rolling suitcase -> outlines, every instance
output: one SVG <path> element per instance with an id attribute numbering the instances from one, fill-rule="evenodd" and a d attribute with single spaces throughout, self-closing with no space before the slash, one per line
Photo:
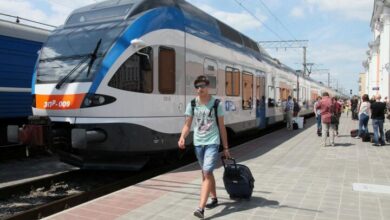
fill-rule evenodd
<path id="1" fill-rule="evenodd" d="M 351 130 L 350 133 L 351 137 L 356 137 L 358 134 L 358 129 L 353 129 L 355 130 Z"/>
<path id="2" fill-rule="evenodd" d="M 247 166 L 240 164 L 236 163 L 235 159 L 222 157 L 222 163 L 224 167 L 224 171 L 223 178 L 224 185 L 231 199 L 241 198 L 250 199 L 253 191 L 254 185 L 254 179 L 250 170 Z M 234 162 L 232 163 L 225 163 L 225 160 Z"/>

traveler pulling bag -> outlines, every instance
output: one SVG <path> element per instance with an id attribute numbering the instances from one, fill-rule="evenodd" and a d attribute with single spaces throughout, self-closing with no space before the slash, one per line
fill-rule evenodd
<path id="1" fill-rule="evenodd" d="M 225 188 L 231 199 L 237 198 L 241 198 L 250 199 L 253 191 L 254 185 L 254 179 L 250 170 L 247 166 L 240 164 L 236 163 L 235 159 L 222 156 L 221 158 L 224 169 L 223 180 Z M 230 161 L 233 163 L 225 163 L 225 161 Z"/>

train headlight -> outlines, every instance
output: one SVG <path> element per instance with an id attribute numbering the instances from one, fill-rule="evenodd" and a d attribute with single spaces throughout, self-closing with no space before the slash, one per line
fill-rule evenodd
<path id="1" fill-rule="evenodd" d="M 105 102 L 105 97 L 103 96 L 99 96 L 98 99 L 98 103 L 100 104 L 104 104 Z"/>
<path id="2" fill-rule="evenodd" d="M 84 99 L 82 103 L 81 108 L 95 107 L 98 106 L 109 104 L 117 100 L 113 97 L 104 95 L 94 94 L 88 94 Z"/>
<path id="3" fill-rule="evenodd" d="M 85 107 L 90 107 L 92 103 L 92 100 L 90 98 L 86 97 L 84 100 L 83 105 Z"/>

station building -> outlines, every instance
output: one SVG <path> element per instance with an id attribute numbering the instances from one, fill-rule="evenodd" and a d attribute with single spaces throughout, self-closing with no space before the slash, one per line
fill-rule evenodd
<path id="1" fill-rule="evenodd" d="M 377 94 L 381 94 L 382 97 L 390 97 L 390 50 L 390 0 L 374 0 L 374 4 L 372 16 L 370 24 L 373 36 L 373 41 L 369 42 L 369 49 L 367 52 L 368 58 L 362 63 L 365 69 L 365 73 L 366 77 L 365 88 L 361 91 L 365 91 L 370 97 Z"/>

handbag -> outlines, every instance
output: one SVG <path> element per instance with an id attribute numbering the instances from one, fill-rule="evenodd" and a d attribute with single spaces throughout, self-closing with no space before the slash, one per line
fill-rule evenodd
<path id="1" fill-rule="evenodd" d="M 338 122 L 338 117 L 334 114 L 332 112 L 331 119 L 331 124 L 337 124 Z"/>
<path id="2" fill-rule="evenodd" d="M 331 108 L 331 124 L 337 124 L 338 122 L 338 118 L 336 114 L 335 113 L 335 105 L 332 105 Z"/>

